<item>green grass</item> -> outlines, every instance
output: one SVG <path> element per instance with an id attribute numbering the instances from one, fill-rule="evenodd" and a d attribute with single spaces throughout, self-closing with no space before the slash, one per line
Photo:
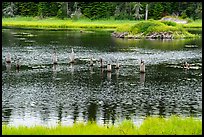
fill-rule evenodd
<path id="1" fill-rule="evenodd" d="M 136 21 L 122 20 L 124 21 L 110 20 L 95 20 L 83 19 L 77 20 L 65 19 L 63 20 L 55 18 L 40 19 L 32 17 L 16 17 L 14 18 L 2 18 L 2 26 L 7 27 L 32 28 L 39 28 L 43 29 L 50 28 L 66 28 L 70 29 L 71 28 L 90 29 L 111 29 L 113 30 L 117 28 L 117 27 L 126 23 L 130 23 L 131 24 Z"/>
<path id="2" fill-rule="evenodd" d="M 176 24 L 175 22 L 167 21 L 166 21 L 148 20 L 146 21 L 141 21 L 134 24 L 122 25 L 118 27 L 117 26 L 116 32 L 127 32 L 130 34 L 126 37 L 135 36 L 133 35 L 138 36 L 142 38 L 148 35 L 157 32 L 155 33 L 165 32 L 169 32 L 173 33 L 173 38 L 189 38 L 198 37 L 198 35 L 192 34 L 190 33 L 186 30 L 185 29 L 182 24 Z M 194 24 L 197 24 L 198 26 L 199 22 L 198 22 Z"/>
<path id="3" fill-rule="evenodd" d="M 184 28 L 201 28 L 202 30 L 202 20 L 197 20 L 190 23 L 186 24 L 183 25 Z"/>
<path id="4" fill-rule="evenodd" d="M 23 126 L 15 127 L 4 125 L 2 125 L 2 135 L 51 135 L 85 135 L 137 135 L 189 135 L 202 135 L 202 121 L 194 118 L 192 117 L 185 118 L 177 116 L 171 116 L 170 118 L 152 117 L 147 117 L 139 128 L 130 120 L 125 120 L 121 123 L 117 125 L 113 126 L 106 126 L 98 125 L 95 123 L 87 122 L 89 123 L 76 123 L 72 126 L 63 126 L 49 127 L 37 126 L 29 127 Z"/>
<path id="5" fill-rule="evenodd" d="M 136 35 L 142 38 L 146 35 L 147 35 L 153 32 L 173 32 L 173 37 L 176 38 L 189 38 L 196 37 L 199 35 L 195 35 L 188 32 L 185 29 L 197 28 L 202 29 L 202 20 L 193 21 L 193 22 L 186 24 L 177 24 L 173 22 L 169 21 L 163 21 L 151 20 L 145 21 L 123 20 L 115 20 L 111 19 L 107 20 L 96 20 L 84 19 L 76 20 L 66 19 L 62 20 L 54 17 L 50 18 L 40 19 L 36 17 L 17 17 L 13 18 L 2 18 L 2 26 L 5 27 L 27 28 L 38 29 L 65 29 L 96 30 L 104 30 L 120 32 L 129 32 L 129 36 L 132 36 Z"/>

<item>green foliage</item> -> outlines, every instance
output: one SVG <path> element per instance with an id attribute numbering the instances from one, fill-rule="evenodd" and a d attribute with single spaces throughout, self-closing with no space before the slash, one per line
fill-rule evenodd
<path id="1" fill-rule="evenodd" d="M 184 12 L 182 12 L 181 17 L 182 19 L 186 19 L 187 17 L 186 13 Z"/>
<path id="2" fill-rule="evenodd" d="M 85 17 L 93 20 L 98 19 L 108 19 L 113 18 L 119 20 L 133 20 L 138 19 L 142 19 L 145 12 L 145 7 L 148 3 L 148 18 L 156 19 L 156 20 L 161 18 L 167 15 L 177 15 L 183 18 L 190 18 L 194 20 L 197 19 L 202 19 L 202 2 L 139 2 L 84 2 L 3 2 L 2 7 L 2 11 L 5 11 L 9 9 L 12 11 L 10 15 L 15 16 L 38 16 L 41 18 L 52 17 L 56 16 L 60 18 L 70 18 L 70 15 L 75 13 L 76 10 L 80 8 L 82 13 Z M 12 3 L 14 4 L 14 9 L 10 8 Z M 3 14 L 3 16 L 7 16 L 9 14 Z M 65 6 L 68 5 L 68 8 Z"/>
<path id="3" fill-rule="evenodd" d="M 158 26 L 161 27 L 166 26 L 164 24 L 158 21 L 142 21 L 132 26 L 131 29 L 133 33 L 133 34 L 142 33 L 146 34 L 149 32 L 147 30 L 150 28 Z M 135 32 L 132 30 L 137 30 L 137 32 Z"/>
<path id="4" fill-rule="evenodd" d="M 96 122 L 80 123 L 75 123 L 71 126 L 62 126 L 60 125 L 55 127 L 51 127 L 37 126 L 29 127 L 23 126 L 15 127 L 4 125 L 2 125 L 2 135 L 95 135 L 148 135 L 202 135 L 202 121 L 192 117 L 187 117 L 187 118 L 176 116 L 172 116 L 168 118 L 156 117 L 147 117 L 140 126 L 136 126 L 133 122 L 133 121 L 125 119 L 120 123 L 116 125 L 110 125 L 102 126 L 104 125 L 99 125 L 98 126 Z"/>
<path id="5" fill-rule="evenodd" d="M 116 32 L 129 32 L 129 34 L 130 36 L 135 35 L 145 36 L 152 33 L 167 32 L 173 33 L 173 38 L 185 38 L 196 37 L 196 35 L 192 34 L 191 34 L 184 29 L 183 26 L 184 25 L 177 24 L 173 22 L 167 21 L 161 21 L 150 20 L 146 21 L 141 21 L 133 25 L 127 25 L 119 26 L 116 30 Z"/>
<path id="6" fill-rule="evenodd" d="M 189 18 L 186 18 L 187 22 L 189 23 L 193 22 L 193 20 Z"/>
<path id="7" fill-rule="evenodd" d="M 67 16 L 66 11 L 66 7 L 65 3 L 61 2 L 63 3 L 58 4 L 58 8 L 57 15 L 58 18 L 63 19 Z"/>
<path id="8" fill-rule="evenodd" d="M 176 26 L 176 23 L 171 21 L 162 21 L 162 23 L 166 24 L 164 25 L 172 26 Z"/>

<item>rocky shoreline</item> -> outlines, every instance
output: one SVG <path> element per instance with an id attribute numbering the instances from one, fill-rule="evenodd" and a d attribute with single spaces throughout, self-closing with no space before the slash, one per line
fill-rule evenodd
<path id="1" fill-rule="evenodd" d="M 142 32 L 140 35 L 130 35 L 128 34 L 130 33 L 126 32 L 117 33 L 119 32 L 114 32 L 110 35 L 117 38 L 122 38 L 137 39 L 145 38 L 148 39 L 173 39 L 173 33 L 171 32 L 154 32 L 149 34 L 145 36 L 144 36 Z"/>

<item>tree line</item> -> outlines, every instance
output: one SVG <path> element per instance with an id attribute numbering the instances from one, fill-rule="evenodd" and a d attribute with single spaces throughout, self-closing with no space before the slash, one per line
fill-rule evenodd
<path id="1" fill-rule="evenodd" d="M 130 20 L 159 19 L 165 16 L 178 16 L 182 18 L 187 18 L 195 20 L 196 19 L 202 19 L 202 2 L 2 2 L 2 16 L 4 17 L 27 16 L 43 18 L 50 17 L 57 17 L 62 19 L 69 18 L 75 19 L 86 18 L 93 20 L 96 19 L 101 19 Z"/>

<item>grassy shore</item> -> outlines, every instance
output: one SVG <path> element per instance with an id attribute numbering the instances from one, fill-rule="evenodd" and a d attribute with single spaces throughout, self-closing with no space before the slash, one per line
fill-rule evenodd
<path id="1" fill-rule="evenodd" d="M 61 28 L 67 28 L 67 29 L 71 28 L 90 29 L 107 29 L 114 30 L 119 27 L 125 25 L 133 25 L 138 22 L 142 22 L 141 21 L 127 20 L 94 20 L 84 19 L 76 20 L 66 19 L 62 20 L 57 18 L 52 18 L 40 19 L 36 17 L 16 17 L 14 18 L 2 18 L 2 26 L 5 27 L 10 27 L 29 28 L 39 28 L 43 29 L 56 28 L 60 29 Z M 183 25 L 184 28 L 202 28 L 202 20 L 197 20 L 190 23 Z"/>
<path id="2" fill-rule="evenodd" d="M 141 126 L 137 127 L 131 120 L 124 120 L 121 124 L 113 126 L 102 126 L 98 125 L 95 123 L 76 123 L 72 126 L 67 126 L 47 127 L 39 126 L 29 127 L 23 126 L 15 127 L 4 125 L 2 125 L 2 135 L 95 135 L 148 135 L 202 135 L 202 121 L 191 117 L 189 118 L 184 118 L 176 116 L 171 116 L 170 118 L 164 119 L 166 118 L 156 117 L 147 117 L 144 121 Z"/>
<path id="3" fill-rule="evenodd" d="M 137 21 L 124 20 L 120 21 L 114 20 L 93 20 L 85 19 L 75 20 L 67 19 L 61 20 L 56 18 L 52 18 L 42 19 L 31 17 L 16 17 L 14 18 L 2 18 L 2 26 L 5 27 L 12 27 L 25 28 L 29 28 L 48 29 L 89 29 L 100 29 L 111 30 L 115 30 L 118 26 L 126 24 L 132 24 L 136 22 Z"/>
<path id="4" fill-rule="evenodd" d="M 192 34 L 188 32 L 185 28 L 193 28 L 197 28 L 199 23 L 192 23 L 189 25 L 186 24 L 186 25 L 184 29 L 184 24 L 180 24 L 170 21 L 163 21 L 153 20 L 150 20 L 146 21 L 141 21 L 134 24 L 122 25 L 118 27 L 117 28 L 115 32 L 117 35 L 122 33 L 126 32 L 129 34 L 124 37 L 131 38 L 145 38 L 149 37 L 150 38 L 154 38 L 167 37 L 172 39 L 185 38 L 191 38 L 200 37 L 200 35 L 196 34 Z"/>

